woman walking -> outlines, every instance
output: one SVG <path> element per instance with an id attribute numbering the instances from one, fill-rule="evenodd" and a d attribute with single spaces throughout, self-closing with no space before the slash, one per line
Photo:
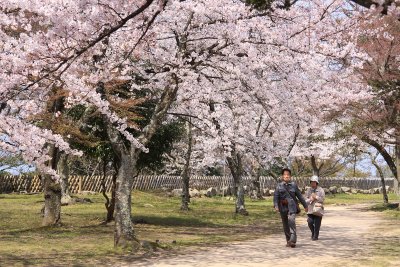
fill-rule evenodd
<path id="1" fill-rule="evenodd" d="M 307 191 L 305 197 L 306 195 L 306 201 L 309 207 L 307 213 L 308 217 L 307 222 L 312 234 L 310 238 L 314 241 L 318 240 L 322 219 L 324 212 L 323 202 L 325 198 L 325 193 L 322 187 L 318 186 L 319 182 L 318 180 L 318 176 L 313 175 L 310 179 L 310 187 Z"/>

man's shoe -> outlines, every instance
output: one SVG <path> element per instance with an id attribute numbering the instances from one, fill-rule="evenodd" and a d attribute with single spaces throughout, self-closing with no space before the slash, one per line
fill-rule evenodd
<path id="1" fill-rule="evenodd" d="M 314 241 L 317 241 L 319 239 L 316 237 L 312 237 L 313 242 Z"/>
<path id="2" fill-rule="evenodd" d="M 286 244 L 292 248 L 295 248 L 296 247 L 296 243 L 290 241 Z"/>

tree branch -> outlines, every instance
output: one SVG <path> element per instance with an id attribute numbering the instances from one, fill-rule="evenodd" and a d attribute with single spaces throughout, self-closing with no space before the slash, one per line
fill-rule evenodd
<path id="1" fill-rule="evenodd" d="M 398 178 L 398 174 L 396 165 L 389 153 L 386 151 L 385 147 L 380 144 L 376 141 L 371 139 L 367 136 L 364 136 L 360 138 L 363 141 L 374 147 L 382 156 L 388 165 L 392 173 L 397 180 Z"/>
<path id="2" fill-rule="evenodd" d="M 70 66 L 70 62 L 75 60 L 91 48 L 93 47 L 107 37 L 108 37 L 121 28 L 130 20 L 134 18 L 146 10 L 155 0 L 147 0 L 142 6 L 119 21 L 118 21 L 116 25 L 107 29 L 107 28 L 102 32 L 95 38 L 87 43 L 86 45 L 81 48 L 76 50 L 74 54 L 64 59 L 57 64 L 56 67 L 48 71 L 48 72 L 31 83 L 20 89 L 14 96 L 23 91 L 27 90 L 33 86 L 46 79 L 50 77 L 54 73 L 61 69 L 66 64 L 66 68 L 61 72 L 63 72 Z"/>

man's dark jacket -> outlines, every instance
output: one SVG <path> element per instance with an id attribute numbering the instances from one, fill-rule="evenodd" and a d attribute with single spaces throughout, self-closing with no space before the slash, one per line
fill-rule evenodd
<path id="1" fill-rule="evenodd" d="M 278 207 L 280 212 L 283 213 L 289 212 L 289 214 L 291 214 L 296 213 L 297 209 L 296 204 L 295 200 L 291 197 L 291 195 L 295 197 L 296 198 L 301 202 L 304 208 L 308 206 L 297 185 L 292 181 L 288 183 L 284 182 L 280 182 L 275 190 L 274 195 L 273 201 L 274 203 L 274 207 Z M 285 200 L 286 199 L 288 204 L 286 205 L 282 205 L 282 200 Z M 289 191 L 291 194 L 290 196 Z M 285 188 L 286 186 L 287 190 Z"/>

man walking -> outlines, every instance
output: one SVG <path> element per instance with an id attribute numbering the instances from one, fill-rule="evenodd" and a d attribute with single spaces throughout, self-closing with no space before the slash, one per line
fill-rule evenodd
<path id="1" fill-rule="evenodd" d="M 301 202 L 307 213 L 308 209 L 308 206 L 300 191 L 298 187 L 295 183 L 291 181 L 291 170 L 286 168 L 282 170 L 282 182 L 280 182 L 275 190 L 273 202 L 274 202 L 274 207 L 277 212 L 279 212 L 282 220 L 284 232 L 286 237 L 287 245 L 285 246 L 295 248 L 297 239 L 296 230 L 296 225 L 295 221 L 296 215 L 301 210 L 298 210 L 297 198 Z"/>

